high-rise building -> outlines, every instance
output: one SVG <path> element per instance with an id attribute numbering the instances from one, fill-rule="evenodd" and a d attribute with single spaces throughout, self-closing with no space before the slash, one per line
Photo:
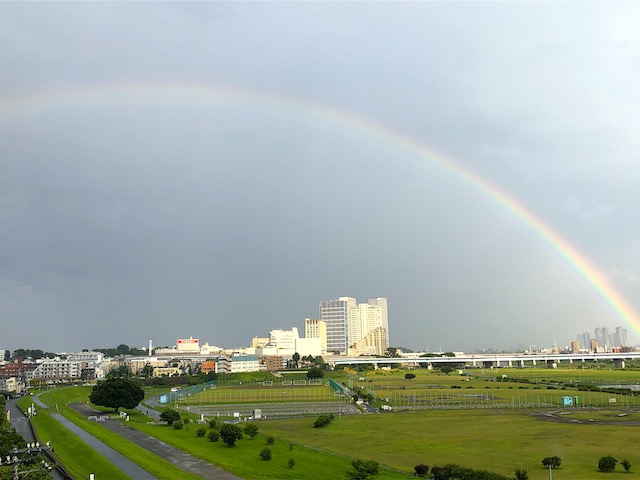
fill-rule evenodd
<path id="1" fill-rule="evenodd" d="M 595 340 L 598 342 L 599 346 L 604 347 L 611 346 L 612 344 L 608 327 L 600 327 L 595 329 Z"/>
<path id="2" fill-rule="evenodd" d="M 329 300 L 321 302 L 319 306 L 319 319 L 325 322 L 327 334 L 327 351 L 345 355 L 348 351 L 349 341 L 349 313 L 350 309 L 356 306 L 356 299 L 351 297 L 341 297 L 335 300 Z"/>
<path id="3" fill-rule="evenodd" d="M 624 347 L 628 346 L 628 343 L 627 330 L 621 327 L 616 327 L 615 332 L 613 335 L 613 344 L 616 346 L 620 347 Z"/>
<path id="4" fill-rule="evenodd" d="M 577 336 L 577 340 L 582 348 L 587 349 L 589 349 L 591 345 L 591 337 L 589 333 L 587 332 L 583 332 L 585 333 L 579 334 Z"/>
<path id="5" fill-rule="evenodd" d="M 575 354 L 579 353 L 580 351 L 580 345 L 579 341 L 575 340 L 571 342 L 571 352 Z"/>
<path id="6" fill-rule="evenodd" d="M 322 352 L 326 353 L 327 349 L 327 327 L 326 322 L 318 319 L 305 318 L 305 338 L 319 338 L 321 346 Z"/>
<path id="7" fill-rule="evenodd" d="M 376 306 L 380 307 L 381 313 L 381 327 L 386 329 L 387 333 L 387 343 L 389 340 L 389 333 L 388 312 L 388 308 L 387 299 L 379 297 L 379 298 L 371 299 L 367 300 L 369 305 Z"/>

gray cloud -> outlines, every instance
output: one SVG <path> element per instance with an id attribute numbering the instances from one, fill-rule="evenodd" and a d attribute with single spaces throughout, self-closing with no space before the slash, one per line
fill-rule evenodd
<path id="1" fill-rule="evenodd" d="M 623 323 L 564 259 L 512 215 L 430 161 L 351 125 L 322 115 L 308 105 L 326 105 L 398 131 L 476 171 L 526 204 L 611 276 L 632 305 L 640 310 L 640 290 L 632 279 L 640 273 L 638 227 L 633 221 L 638 200 L 638 125 L 640 65 L 639 7 L 635 4 L 341 4 L 269 4 L 244 2 L 173 4 L 1 4 L 0 17 L 0 151 L 0 307 L 8 323 L 30 325 L 30 329 L 13 329 L 2 338 L 6 348 L 74 349 L 119 344 L 172 343 L 177 336 L 193 335 L 218 345 L 238 345 L 277 326 L 300 325 L 304 317 L 315 315 L 319 301 L 343 295 L 389 298 L 392 343 L 411 347 L 455 349 L 568 342 L 576 332 Z M 138 91 L 99 88 L 106 85 L 157 85 Z M 193 88 L 187 85 L 218 86 L 216 97 Z M 228 86 L 247 94 L 234 96 Z"/>

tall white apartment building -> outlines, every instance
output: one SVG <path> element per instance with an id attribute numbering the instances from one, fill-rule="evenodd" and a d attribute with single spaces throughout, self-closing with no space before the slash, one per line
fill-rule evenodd
<path id="1" fill-rule="evenodd" d="M 388 314 L 388 310 L 387 299 L 379 297 L 380 298 L 369 299 L 368 302 L 369 305 L 376 306 L 380 307 L 381 322 L 380 326 L 385 329 L 386 329 L 387 333 L 387 343 L 389 340 L 389 329 Z"/>
<path id="2" fill-rule="evenodd" d="M 339 354 L 347 354 L 349 345 L 349 315 L 350 309 L 356 306 L 356 299 L 351 297 L 341 297 L 337 299 L 324 301 L 319 305 L 319 319 L 325 322 L 327 334 L 327 351 Z"/>
<path id="3" fill-rule="evenodd" d="M 386 298 L 378 298 L 376 299 L 369 299 L 368 303 L 359 304 L 350 310 L 349 323 L 349 346 L 352 347 L 352 354 L 356 355 L 363 354 L 372 354 L 383 355 L 389 346 L 388 325 L 388 311 Z M 369 336 L 373 333 L 371 332 L 378 332 L 372 337 L 365 342 L 361 341 Z M 363 350 L 361 347 L 366 345 L 367 348 Z"/>
<path id="4" fill-rule="evenodd" d="M 326 323 L 327 339 L 327 351 L 342 354 L 368 354 L 375 348 L 375 354 L 383 355 L 389 346 L 389 335 L 388 306 L 386 298 L 377 298 L 369 299 L 368 303 L 357 304 L 356 299 L 351 297 L 341 297 L 336 300 L 323 301 L 320 305 L 320 320 Z M 374 331 L 377 332 L 365 342 L 360 342 Z M 366 351 L 359 352 L 358 346 L 367 346 Z"/>
<path id="5" fill-rule="evenodd" d="M 327 327 L 326 322 L 316 319 L 305 318 L 305 338 L 320 338 L 321 352 L 326 354 L 327 348 Z"/>

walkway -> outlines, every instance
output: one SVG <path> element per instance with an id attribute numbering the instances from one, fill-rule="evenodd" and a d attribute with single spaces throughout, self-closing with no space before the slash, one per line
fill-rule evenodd
<path id="1" fill-rule="evenodd" d="M 141 447 L 157 455 L 184 470 L 205 479 L 220 480 L 240 480 L 240 478 L 213 465 L 153 437 L 126 425 L 123 421 L 109 419 L 100 424 L 113 432 L 131 441 Z M 69 404 L 69 407 L 86 417 L 93 415 L 99 415 L 104 413 L 95 411 L 89 404 L 79 403 Z M 145 412 L 146 408 L 142 407 L 141 411 Z M 133 476 L 136 480 L 140 477 Z"/>
<path id="2" fill-rule="evenodd" d="M 31 428 L 29 419 L 18 406 L 15 399 L 7 400 L 6 408 L 9 412 L 11 426 L 26 442 L 31 443 L 36 441 Z M 66 477 L 61 474 L 57 469 L 51 471 L 54 480 L 62 480 Z"/>
<path id="3" fill-rule="evenodd" d="M 92 448 L 127 475 L 137 480 L 156 479 L 154 476 L 131 461 L 82 429 L 60 414 L 51 412 L 51 416 L 57 420 L 65 427 L 84 441 Z"/>

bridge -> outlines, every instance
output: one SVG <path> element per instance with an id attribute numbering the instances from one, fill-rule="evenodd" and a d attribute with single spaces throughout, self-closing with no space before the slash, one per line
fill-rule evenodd
<path id="1" fill-rule="evenodd" d="M 440 364 L 461 364 L 474 367 L 524 367 L 527 363 L 534 367 L 538 364 L 545 364 L 551 368 L 562 362 L 573 364 L 574 363 L 599 362 L 613 361 L 616 368 L 624 368 L 626 361 L 640 359 L 640 352 L 628 352 L 624 353 L 590 353 L 568 354 L 522 354 L 518 353 L 510 354 L 470 354 L 451 357 L 424 357 L 420 356 L 412 357 L 353 357 L 341 356 L 325 357 L 325 361 L 331 366 L 342 365 L 374 365 L 383 366 L 393 364 L 413 365 L 422 364 L 429 366 Z"/>

